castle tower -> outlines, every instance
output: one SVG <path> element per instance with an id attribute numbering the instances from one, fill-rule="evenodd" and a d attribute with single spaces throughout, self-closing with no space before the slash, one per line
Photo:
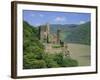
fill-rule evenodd
<path id="1" fill-rule="evenodd" d="M 48 35 L 49 34 L 50 28 L 49 29 L 49 24 L 48 22 L 45 26 L 45 31 Z"/>
<path id="2" fill-rule="evenodd" d="M 49 23 L 45 24 L 47 25 L 43 25 L 39 27 L 40 39 L 41 41 L 45 42 L 49 42 L 49 32 L 50 28 L 49 27 Z"/>
<path id="3" fill-rule="evenodd" d="M 61 30 L 59 28 L 57 31 L 57 43 L 60 43 L 60 34 Z"/>
<path id="4" fill-rule="evenodd" d="M 47 38 L 47 42 L 48 44 L 49 40 L 50 28 L 49 23 L 47 23 L 46 26 Z"/>

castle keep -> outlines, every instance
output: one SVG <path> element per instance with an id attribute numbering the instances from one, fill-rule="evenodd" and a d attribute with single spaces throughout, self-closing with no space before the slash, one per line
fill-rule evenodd
<path id="1" fill-rule="evenodd" d="M 59 29 L 58 28 L 57 33 L 51 33 L 50 30 L 50 26 L 48 22 L 46 25 L 43 25 L 39 27 L 40 40 L 45 43 L 60 43 L 60 34 L 61 30 Z"/>

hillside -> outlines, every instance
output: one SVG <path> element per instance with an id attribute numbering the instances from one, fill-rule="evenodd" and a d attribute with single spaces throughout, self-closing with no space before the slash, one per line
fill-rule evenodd
<path id="1" fill-rule="evenodd" d="M 56 33 L 57 29 L 61 29 L 61 33 L 60 36 L 62 41 L 72 43 L 76 43 L 85 44 L 89 45 L 90 43 L 90 22 L 86 22 L 86 23 L 78 25 L 74 24 L 63 24 L 65 25 L 59 24 L 51 24 L 50 27 L 51 32 Z"/>
<path id="2" fill-rule="evenodd" d="M 56 29 L 61 29 L 63 31 L 69 31 L 69 30 L 77 27 L 79 25 L 73 24 L 50 24 L 50 28 L 51 32 L 55 32 L 54 33 L 58 30 Z"/>
<path id="3" fill-rule="evenodd" d="M 24 20 L 23 23 L 23 68 L 25 69 L 40 68 L 45 66 L 45 62 L 42 60 L 40 60 L 44 57 L 42 56 L 44 52 L 44 46 L 43 46 L 41 42 L 40 44 L 40 42 L 37 36 L 38 36 L 38 29 L 36 27 L 32 26 L 26 22 Z"/>
<path id="4" fill-rule="evenodd" d="M 76 43 L 78 43 L 90 45 L 90 35 L 91 37 L 90 32 L 91 34 L 90 29 L 90 22 L 86 22 L 88 23 L 82 24 L 80 25 L 71 31 L 70 33 L 66 38 L 67 42 Z"/>

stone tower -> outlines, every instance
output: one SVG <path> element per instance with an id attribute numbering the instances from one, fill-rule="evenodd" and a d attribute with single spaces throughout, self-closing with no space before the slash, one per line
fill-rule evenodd
<path id="1" fill-rule="evenodd" d="M 57 31 L 57 43 L 60 43 L 60 34 L 61 30 L 59 28 Z"/>
<path id="2" fill-rule="evenodd" d="M 45 24 L 47 25 L 43 25 L 39 27 L 40 36 L 40 40 L 43 42 L 49 42 L 49 32 L 50 30 L 49 23 Z"/>

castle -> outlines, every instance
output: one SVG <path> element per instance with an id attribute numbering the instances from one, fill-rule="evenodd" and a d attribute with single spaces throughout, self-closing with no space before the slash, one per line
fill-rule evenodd
<path id="1" fill-rule="evenodd" d="M 56 33 L 52 33 L 50 30 L 50 26 L 48 22 L 47 24 L 39 26 L 39 38 L 41 42 L 46 43 L 48 44 L 45 44 L 45 48 L 46 52 L 51 52 L 52 49 L 55 51 L 56 54 L 59 50 L 59 52 L 63 52 L 64 54 L 64 56 L 70 56 L 69 50 L 68 49 L 68 45 L 66 44 L 62 41 L 61 42 L 60 36 L 61 30 L 59 29 L 57 29 Z M 56 47 L 56 49 L 52 48 L 52 45 L 54 44 L 59 44 L 61 47 L 57 49 Z"/>
<path id="2" fill-rule="evenodd" d="M 39 27 L 39 31 L 40 37 L 39 38 L 42 42 L 49 43 L 60 43 L 60 34 L 61 30 L 59 29 L 58 28 L 57 33 L 51 33 L 50 30 L 50 26 L 48 22 L 46 25 L 43 25 Z"/>

